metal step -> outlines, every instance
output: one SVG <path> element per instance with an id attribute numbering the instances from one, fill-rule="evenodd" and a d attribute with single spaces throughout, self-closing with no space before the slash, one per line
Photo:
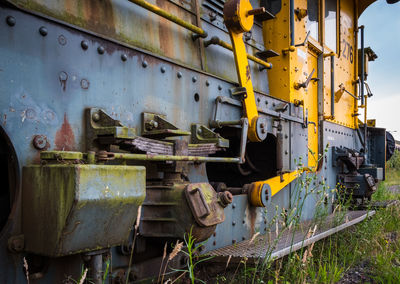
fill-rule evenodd
<path id="1" fill-rule="evenodd" d="M 302 223 L 297 229 L 287 229 L 280 232 L 274 232 L 264 235 L 258 235 L 252 240 L 247 240 L 228 246 L 207 252 L 207 255 L 214 256 L 210 261 L 215 262 L 224 262 L 228 258 L 231 263 L 239 261 L 244 257 L 255 260 L 261 258 L 278 259 L 329 236 L 360 222 L 366 218 L 375 214 L 375 211 L 349 211 L 347 212 L 332 214 L 320 221 L 306 222 Z"/>

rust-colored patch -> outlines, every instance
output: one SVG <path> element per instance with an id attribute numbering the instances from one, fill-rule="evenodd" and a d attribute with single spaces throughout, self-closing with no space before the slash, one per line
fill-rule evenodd
<path id="1" fill-rule="evenodd" d="M 103 0 L 101 1 L 82 1 L 82 7 L 78 7 L 78 9 L 82 9 L 82 13 L 84 17 L 85 21 L 86 28 L 90 30 L 95 30 L 105 35 L 112 35 L 116 34 L 114 10 L 113 6 L 112 1 L 108 0 Z"/>
<path id="2" fill-rule="evenodd" d="M 248 219 L 249 217 L 250 227 L 251 235 L 254 235 L 255 233 L 255 226 L 257 215 L 257 207 L 251 206 L 249 206 L 248 210 L 249 214 Z"/>
<path id="3" fill-rule="evenodd" d="M 165 55 L 169 57 L 173 57 L 174 53 L 174 46 L 172 30 L 173 30 L 171 26 L 172 22 L 166 19 L 160 17 L 159 24 L 159 38 L 160 48 L 164 53 Z M 162 0 L 157 0 L 156 2 L 157 4 L 160 8 L 165 10 L 167 2 L 168 1 Z"/>
<path id="4" fill-rule="evenodd" d="M 71 126 L 68 121 L 66 113 L 64 115 L 64 120 L 62 125 L 60 129 L 57 131 L 55 139 L 55 150 L 67 151 L 71 151 L 74 150 L 75 146 L 75 139 L 73 131 Z"/>
<path id="5" fill-rule="evenodd" d="M 251 78 L 250 66 L 248 64 L 246 67 L 246 78 L 248 82 Z"/>

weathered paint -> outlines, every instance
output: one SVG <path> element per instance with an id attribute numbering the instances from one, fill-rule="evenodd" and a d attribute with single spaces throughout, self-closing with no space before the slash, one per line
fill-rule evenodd
<path id="1" fill-rule="evenodd" d="M 126 242 L 137 215 L 138 209 L 145 197 L 145 167 L 136 166 L 72 165 L 66 164 L 23 167 L 22 221 L 22 232 L 25 237 L 25 248 L 28 252 L 55 257 L 106 248 Z"/>
<path id="2" fill-rule="evenodd" d="M 184 131 L 189 131 L 192 123 L 208 124 L 211 118 L 226 121 L 238 120 L 242 117 L 241 102 L 230 98 L 230 88 L 235 87 L 237 81 L 232 52 L 217 46 L 211 46 L 205 49 L 204 70 L 200 71 L 200 58 L 199 45 L 202 41 L 193 41 L 188 31 L 126 1 L 105 1 L 89 3 L 82 1 L 15 1 L 22 8 L 54 18 L 65 24 L 60 24 L 47 19 L 30 15 L 8 7 L 0 6 L 0 64 L 0 120 L 15 149 L 17 159 L 21 168 L 28 165 L 39 156 L 39 151 L 32 146 L 32 138 L 38 134 L 46 136 L 50 142 L 50 150 L 67 148 L 85 151 L 85 133 L 84 113 L 86 108 L 100 108 L 128 127 L 137 128 L 137 135 L 141 134 L 140 114 L 145 111 L 166 115 L 169 121 Z M 275 108 L 284 101 L 265 94 L 269 92 L 266 71 L 259 72 L 257 64 L 249 63 L 255 90 L 257 109 L 268 121 L 268 128 L 272 135 L 276 135 L 279 117 L 285 139 L 282 144 L 283 154 L 283 170 L 295 169 L 300 157 L 306 161 L 309 143 L 307 132 L 314 127 L 303 128 L 302 124 L 304 116 L 301 108 L 290 104 L 287 111 L 280 113 Z M 275 195 L 266 213 L 262 208 L 255 209 L 249 206 L 247 195 L 234 196 L 234 202 L 225 209 L 226 221 L 216 227 L 216 233 L 206 244 L 207 250 L 251 238 L 253 232 L 264 232 L 275 214 L 286 208 L 295 207 L 295 185 L 290 185 Z M 0 281 L 7 283 L 20 283 L 26 278 L 21 268 L 23 254 L 12 254 L 6 248 L 9 236 L 21 234 L 21 216 L 20 199 L 17 193 L 17 197 L 9 223 L 0 234 L 0 271 L 8 271 L 0 274 Z M 53 283 L 63 281 L 65 273 L 78 279 L 82 263 L 81 255 L 49 259 L 49 269 L 43 275 L 43 282 Z M 322 144 L 340 145 L 359 150 L 360 144 L 353 129 L 324 121 L 320 124 Z M 201 10 L 201 27 L 208 31 L 210 37 L 217 36 L 226 42 L 230 41 L 219 14 L 214 22 L 210 18 L 211 10 L 204 5 L 209 1 L 203 0 Z M 331 187 L 335 187 L 337 170 L 331 167 L 331 156 L 329 151 L 316 182 L 326 181 Z M 157 1 L 167 10 L 190 22 L 195 23 L 195 15 L 170 1 Z M 188 179 L 192 182 L 208 182 L 205 164 L 194 164 L 189 167 Z M 246 52 L 254 55 L 262 41 L 261 25 L 254 25 L 252 38 L 246 42 Z M 306 197 L 301 219 L 313 218 L 316 201 L 322 196 L 315 195 Z M 114 266 L 127 267 L 130 259 L 119 254 L 114 246 L 112 259 Z M 78 219 L 71 219 L 68 226 L 66 238 L 75 234 L 82 224 L 79 220 L 87 217 L 86 213 Z M 289 36 L 286 26 L 272 28 L 279 33 L 279 37 L 265 37 L 269 44 L 275 44 L 278 40 Z M 193 221 L 183 208 L 178 209 L 178 217 L 183 218 L 186 225 Z M 146 163 L 149 176 L 154 179 L 160 179 L 151 163 Z M 281 80 L 284 76 L 274 81 L 282 83 L 279 90 L 283 96 L 292 94 Z M 5 25 L 5 17 L 12 15 L 16 20 L 16 26 Z M 283 68 L 289 61 L 289 56 L 276 58 Z M 105 203 L 98 202 L 99 208 L 118 205 L 109 200 Z M 87 203 L 82 203 L 82 210 L 98 210 Z M 98 196 L 105 197 L 113 194 L 103 188 Z M 44 25 L 49 33 L 43 37 L 38 31 Z M 225 102 L 220 104 L 216 113 L 216 98 L 224 98 Z M 177 231 L 174 237 L 179 238 L 189 227 Z M 171 198 L 173 203 L 182 202 L 183 198 L 176 193 L 177 199 Z M 200 235 L 208 236 L 215 228 L 209 228 Z M 164 234 L 171 233 L 171 227 L 163 229 Z M 87 49 L 82 48 L 82 41 L 87 42 Z M 293 71 L 281 69 L 283 75 Z M 103 246 L 93 245 L 92 250 Z M 300 196 L 305 198 L 305 193 L 300 191 Z M 305 76 L 298 75 L 299 82 Z M 142 163 L 130 161 L 126 164 Z M 300 42 L 303 34 L 298 33 Z"/>

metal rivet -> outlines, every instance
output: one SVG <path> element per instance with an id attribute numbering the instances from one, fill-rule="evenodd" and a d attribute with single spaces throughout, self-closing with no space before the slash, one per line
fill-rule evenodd
<path id="1" fill-rule="evenodd" d="M 247 222 L 244 220 L 241 222 L 244 224 Z"/>
<path id="2" fill-rule="evenodd" d="M 128 58 L 126 54 L 121 54 L 121 60 L 125 62 Z"/>
<path id="3" fill-rule="evenodd" d="M 218 90 L 222 90 L 222 86 L 220 85 L 218 85 Z"/>
<path id="4" fill-rule="evenodd" d="M 234 202 L 232 205 L 233 210 L 235 207 L 236 209 L 236 204 Z"/>
<path id="5" fill-rule="evenodd" d="M 48 31 L 46 27 L 43 26 L 39 28 L 39 32 L 42 36 L 46 36 L 48 33 Z"/>
<path id="6" fill-rule="evenodd" d="M 192 77 L 192 81 L 194 84 L 197 80 L 197 77 L 195 76 Z"/>
<path id="7" fill-rule="evenodd" d="M 97 49 L 98 53 L 100 54 L 104 54 L 105 51 L 103 46 L 99 46 Z"/>
<path id="8" fill-rule="evenodd" d="M 236 224 L 236 222 L 234 220 L 232 223 L 232 226 L 235 226 Z"/>
<path id="9" fill-rule="evenodd" d="M 260 102 L 262 100 L 259 98 L 257 98 L 257 102 Z"/>
<path id="10" fill-rule="evenodd" d="M 288 155 L 288 151 L 286 149 L 285 154 L 286 155 Z"/>
<path id="11" fill-rule="evenodd" d="M 265 104 L 268 105 L 268 101 L 265 101 Z"/>
<path id="12" fill-rule="evenodd" d="M 180 78 L 183 76 L 181 72 L 177 72 L 177 77 Z"/>
<path id="13" fill-rule="evenodd" d="M 214 232 L 213 234 L 214 238 L 216 236 L 216 232 Z"/>
<path id="14" fill-rule="evenodd" d="M 14 26 L 16 24 L 16 20 L 15 18 L 11 16 L 7 16 L 6 21 L 6 23 L 10 26 Z"/>
<path id="15" fill-rule="evenodd" d="M 243 242 L 245 239 L 245 237 L 242 237 Z"/>
<path id="16" fill-rule="evenodd" d="M 213 245 L 215 246 L 216 245 L 216 241 L 213 241 Z"/>
<path id="17" fill-rule="evenodd" d="M 287 133 L 286 135 L 285 133 L 285 139 L 289 138 L 288 137 Z"/>
<path id="18" fill-rule="evenodd" d="M 211 84 L 210 83 L 207 79 L 205 83 L 207 87 Z"/>
<path id="19" fill-rule="evenodd" d="M 165 73 L 166 72 L 166 68 L 163 66 L 160 68 L 161 72 L 161 73 Z"/>
<path id="20" fill-rule="evenodd" d="M 81 42 L 81 46 L 83 50 L 87 50 L 89 46 L 88 42 L 84 40 L 82 41 Z"/>
<path id="21" fill-rule="evenodd" d="M 145 68 L 148 66 L 148 62 L 144 60 L 142 63 L 142 67 Z"/>

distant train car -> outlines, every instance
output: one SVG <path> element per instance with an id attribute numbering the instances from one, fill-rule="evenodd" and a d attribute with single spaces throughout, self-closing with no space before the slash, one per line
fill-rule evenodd
<path id="1" fill-rule="evenodd" d="M 172 244 L 190 234 L 197 242 L 206 241 L 201 252 L 219 256 L 247 256 L 240 246 L 258 233 L 262 235 L 275 225 L 277 216 L 282 219 L 293 213 L 303 221 L 313 219 L 321 210 L 328 214 L 332 213 L 337 200 L 343 196 L 356 205 L 369 200 L 376 188 L 376 183 L 385 178 L 385 162 L 387 158 L 385 129 L 367 126 L 367 103 L 370 93 L 367 84 L 368 62 L 377 58 L 371 48 L 364 47 L 364 27 L 358 25 L 358 17 L 375 0 L 147 0 L 61 1 L 41 0 L 2 0 L 0 5 L 0 161 L 3 185 L 0 194 L 0 283 L 25 283 L 27 278 L 38 283 L 70 283 L 81 278 L 83 268 L 88 268 L 87 279 L 95 283 L 117 283 L 134 282 L 159 275 L 165 244 Z M 171 260 L 170 266 L 179 267 L 186 264 L 183 255 Z M 361 221 L 359 216 L 348 224 Z M 260 248 L 262 256 L 268 248 Z"/>

